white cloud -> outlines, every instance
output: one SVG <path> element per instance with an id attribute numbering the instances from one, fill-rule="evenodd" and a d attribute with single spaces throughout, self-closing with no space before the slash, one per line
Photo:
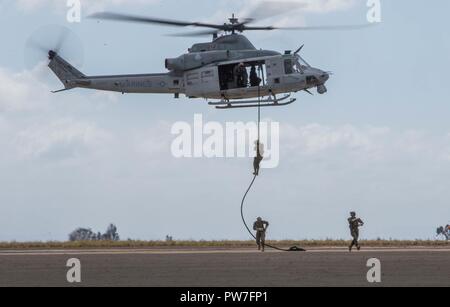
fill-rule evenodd
<path id="1" fill-rule="evenodd" d="M 86 122 L 76 121 L 72 119 L 60 119 L 52 122 L 48 124 L 31 127 L 19 132 L 16 139 L 20 157 L 28 159 L 45 158 L 56 161 L 72 159 L 84 154 L 91 155 L 96 149 L 102 149 L 106 144 L 112 140 L 112 136 L 107 132 L 97 127 L 95 124 Z"/>
<path id="2" fill-rule="evenodd" d="M 102 112 L 110 106 L 117 104 L 121 95 L 116 93 L 95 91 L 96 92 L 75 91 L 59 94 L 52 94 L 47 82 L 52 74 L 44 64 L 40 64 L 35 69 L 18 73 L 0 68 L 0 143 L 5 154 L 8 149 L 10 158 L 17 153 L 20 159 L 33 159 L 46 158 L 57 161 L 99 153 L 119 151 L 125 147 L 130 149 L 130 153 L 149 156 L 161 153 L 162 149 L 164 132 L 170 133 L 169 123 L 160 122 L 147 130 L 134 132 L 131 136 L 125 135 L 120 131 L 110 131 L 106 128 L 99 128 L 95 123 L 73 117 L 66 118 L 68 113 L 78 114 L 86 108 L 88 113 Z M 53 77 L 55 83 L 60 81 Z"/>
<path id="3" fill-rule="evenodd" d="M 79 104 L 88 100 L 91 107 L 97 108 L 102 108 L 118 101 L 119 94 L 110 92 L 77 92 L 53 93 L 50 91 L 59 89 L 63 87 L 59 80 L 54 75 L 47 66 L 47 62 L 42 62 L 32 69 L 19 72 L 14 72 L 0 67 L 0 113 L 12 113 L 16 114 L 36 112 L 42 112 L 57 107 L 67 106 L 68 107 L 75 107 Z"/>
<path id="4" fill-rule="evenodd" d="M 262 17 L 284 13 L 295 13 L 297 14 L 303 12 L 325 13 L 333 11 L 338 11 L 347 10 L 352 8 L 359 2 L 356 0 L 289 0 L 277 1 L 257 0 L 253 0 L 243 9 L 242 13 L 249 12 Z"/>
<path id="5" fill-rule="evenodd" d="M 265 22 L 275 26 L 300 26 L 305 25 L 304 14 L 313 13 L 327 13 L 337 11 L 343 11 L 351 9 L 359 2 L 356 0 L 290 0 L 278 1 L 256 0 L 252 0 L 243 7 L 237 16 L 254 18 Z"/>
<path id="6" fill-rule="evenodd" d="M 40 75 L 42 71 L 42 66 L 40 65 L 31 71 L 25 71 L 18 73 L 16 73 L 0 68 L 0 112 L 17 111 L 26 111 L 35 110 L 43 107 L 48 102 L 50 90 L 46 85 L 36 80 L 36 77 Z"/>
<path id="7" fill-rule="evenodd" d="M 165 156 L 170 155 L 170 151 L 171 123 L 166 121 L 160 121 L 149 127 L 143 131 L 139 131 L 135 132 L 132 138 L 134 149 L 138 155 L 148 157 Z"/>
<path id="8" fill-rule="evenodd" d="M 317 12 L 324 13 L 334 11 L 338 11 L 347 10 L 352 8 L 360 1 L 356 0 L 303 0 L 294 1 L 294 2 L 303 3 L 305 4 L 305 11 L 310 12 Z"/>
<path id="9" fill-rule="evenodd" d="M 280 1 L 268 0 L 251 0 L 243 2 L 236 0 L 230 0 L 225 2 L 226 4 L 219 9 L 213 14 L 200 20 L 207 22 L 222 23 L 228 21 L 227 18 L 231 17 L 231 13 L 235 13 L 237 18 L 252 18 L 256 19 L 257 23 L 261 24 L 277 26 L 300 26 L 305 25 L 305 15 L 309 13 L 316 13 L 316 14 L 350 10 L 360 3 L 358 0 L 284 0 Z M 230 2 L 235 4 L 239 7 L 237 11 L 231 11 L 230 7 Z"/>
<path id="10" fill-rule="evenodd" d="M 312 124 L 300 127 L 289 125 L 282 126 L 282 131 L 284 138 L 303 153 L 308 154 L 314 154 L 336 148 L 340 147 L 344 147 L 350 150 L 361 150 L 365 151 L 370 150 L 373 145 L 371 137 L 373 136 L 372 132 L 367 130 L 365 131 L 350 125 L 347 125 L 339 127 L 329 127 L 316 124 Z"/>
<path id="11" fill-rule="evenodd" d="M 444 133 L 437 135 L 425 131 L 415 130 L 398 131 L 387 127 L 375 127 L 371 126 L 361 127 L 352 125 L 332 126 L 313 124 L 298 126 L 290 124 L 281 124 L 281 148 L 285 149 L 287 156 L 295 156 L 302 155 L 306 157 L 326 157 L 330 161 L 345 161 L 349 164 L 359 162 L 369 165 L 375 161 L 389 164 L 396 161 L 411 161 L 409 162 L 440 164 L 448 166 L 448 157 L 450 157 L 450 138 Z"/>

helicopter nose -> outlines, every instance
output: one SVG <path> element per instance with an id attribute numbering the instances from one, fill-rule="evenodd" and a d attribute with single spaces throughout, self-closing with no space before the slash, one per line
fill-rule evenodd
<path id="1" fill-rule="evenodd" d="M 320 79 L 324 82 L 328 81 L 330 77 L 330 74 L 326 72 L 322 72 L 321 76 L 320 74 Z"/>

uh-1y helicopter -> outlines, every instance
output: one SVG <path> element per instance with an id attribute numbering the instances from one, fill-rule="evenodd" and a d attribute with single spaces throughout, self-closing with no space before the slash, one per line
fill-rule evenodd
<path id="1" fill-rule="evenodd" d="M 165 59 L 165 67 L 170 72 L 155 74 L 92 76 L 86 76 L 71 65 L 54 50 L 48 51 L 49 67 L 61 81 L 65 88 L 54 93 L 77 88 L 81 88 L 128 93 L 172 94 L 178 99 L 181 93 L 190 98 L 202 98 L 210 100 L 209 104 L 221 109 L 269 106 L 285 106 L 297 100 L 290 97 L 293 92 L 305 91 L 311 94 L 310 89 L 315 88 L 320 95 L 327 92 L 326 83 L 331 73 L 310 66 L 300 55 L 303 46 L 294 52 L 287 51 L 283 54 L 275 51 L 258 49 L 241 33 L 245 31 L 288 29 L 311 30 L 330 29 L 354 29 L 362 26 L 312 27 L 285 28 L 250 26 L 253 19 L 246 19 L 241 22 L 233 15 L 229 22 L 222 25 L 151 18 L 113 13 L 98 13 L 90 16 L 96 19 L 178 26 L 188 26 L 209 28 L 211 30 L 186 34 L 182 36 L 213 35 L 213 42 L 195 44 L 184 54 L 176 58 Z"/>

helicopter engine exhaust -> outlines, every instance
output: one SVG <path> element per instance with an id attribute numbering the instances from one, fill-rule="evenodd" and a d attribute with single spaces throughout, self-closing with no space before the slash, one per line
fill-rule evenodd
<path id="1" fill-rule="evenodd" d="M 225 51 L 219 50 L 217 51 L 201 52 L 203 53 L 196 52 L 183 55 L 177 58 L 169 58 L 165 60 L 165 64 L 166 68 L 170 71 L 184 71 L 199 68 L 205 65 L 212 63 L 229 60 L 230 58 L 230 51 Z M 241 52 L 238 54 L 241 55 Z"/>
<path id="2" fill-rule="evenodd" d="M 180 58 L 176 58 L 166 59 L 165 62 L 165 67 L 170 71 L 183 71 L 185 68 L 184 60 L 183 57 L 178 57 Z"/>
<path id="3" fill-rule="evenodd" d="M 327 91 L 327 89 L 325 85 L 323 84 L 318 86 L 317 87 L 317 92 L 320 94 L 325 94 Z"/>

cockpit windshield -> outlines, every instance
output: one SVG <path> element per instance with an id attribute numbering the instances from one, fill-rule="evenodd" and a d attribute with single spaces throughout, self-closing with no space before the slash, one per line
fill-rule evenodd
<path id="1" fill-rule="evenodd" d="M 304 73 L 304 69 L 305 71 L 310 66 L 301 56 L 297 55 L 296 56 L 291 58 L 287 58 L 284 60 L 285 72 L 286 75 L 297 73 Z"/>
<path id="2" fill-rule="evenodd" d="M 310 67 L 309 63 L 304 60 L 300 55 L 296 55 L 296 63 L 297 69 L 301 72 L 302 72 L 308 68 L 309 67 Z"/>

